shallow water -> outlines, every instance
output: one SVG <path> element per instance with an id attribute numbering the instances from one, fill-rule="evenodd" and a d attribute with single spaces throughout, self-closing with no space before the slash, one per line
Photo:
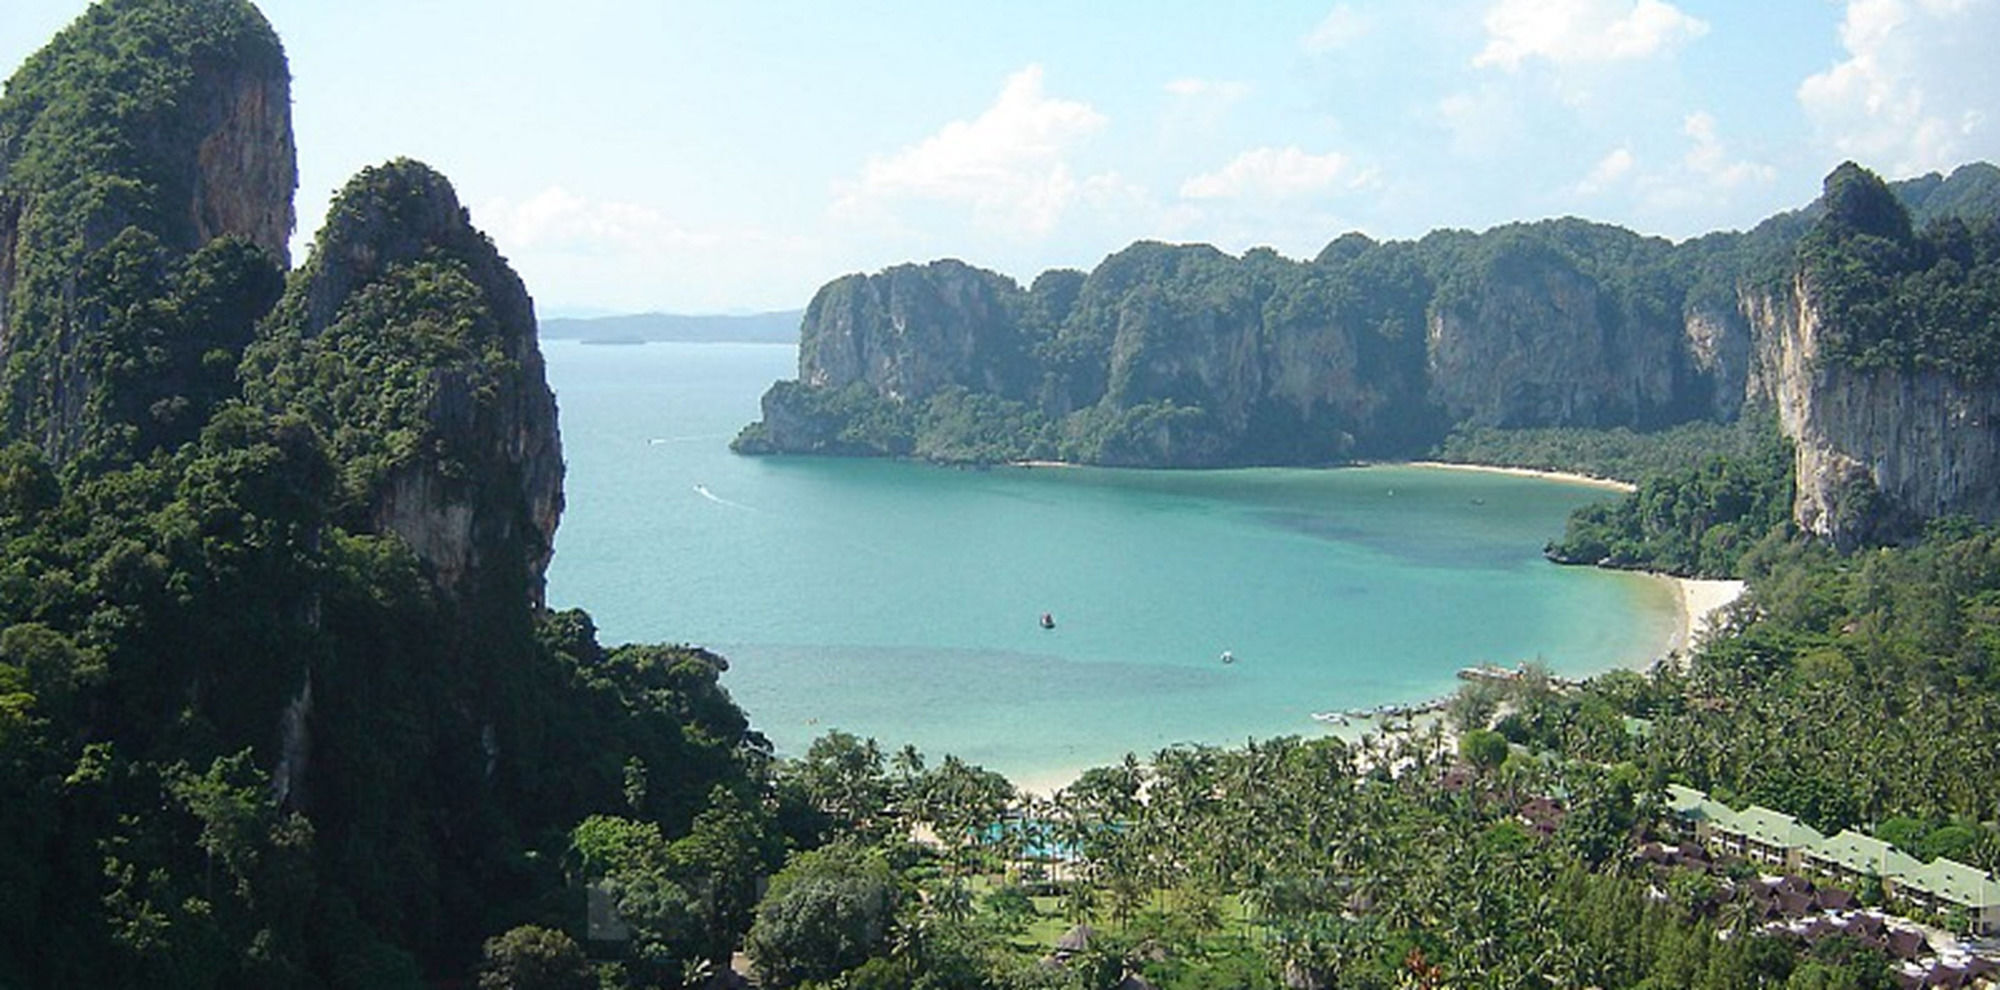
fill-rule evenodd
<path id="1" fill-rule="evenodd" d="M 1185 741 L 1232 743 L 1254 736 L 1323 731 L 1310 712 L 1416 700 L 1452 691 L 1458 667 L 1538 658 L 1560 673 L 1580 673 L 1644 661 L 1662 650 L 1677 621 L 1667 586 L 1640 576 L 1548 565 L 1538 551 L 1575 506 L 1610 496 L 1601 489 L 1535 479 L 1411 467 L 1196 472 L 1002 468 L 968 471 L 886 461 L 735 457 L 725 447 L 770 381 L 795 373 L 795 349 L 770 345 L 666 344 L 614 347 L 544 342 L 561 410 L 569 498 L 550 575 L 550 602 L 589 608 L 607 642 L 668 641 L 706 644 L 732 661 L 724 683 L 781 751 L 795 753 L 830 727 L 963 757 L 1020 778 L 1040 778 Z M 1046 610 L 1058 625 L 1046 631 L 1035 620 Z"/>

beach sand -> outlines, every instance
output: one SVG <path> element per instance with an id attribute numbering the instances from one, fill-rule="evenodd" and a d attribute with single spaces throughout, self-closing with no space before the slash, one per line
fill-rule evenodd
<path id="1" fill-rule="evenodd" d="M 1408 466 L 1512 475 L 1581 484 L 1629 493 L 1636 490 L 1636 485 L 1624 481 L 1577 473 L 1527 468 L 1433 461 L 1409 461 Z"/>
<path id="2" fill-rule="evenodd" d="M 1088 768 L 1075 768 L 1073 769 L 1048 770 L 1010 776 L 1009 780 L 1019 792 L 1047 800 L 1056 790 L 1066 788 L 1075 782 Z"/>
<path id="3" fill-rule="evenodd" d="M 1737 601 L 1747 588 L 1745 582 L 1738 580 L 1710 580 L 1672 577 L 1663 575 L 1661 579 L 1673 582 L 1679 595 L 1680 628 L 1669 646 L 1669 653 L 1685 653 L 1698 646 L 1713 628 L 1719 612 Z"/>

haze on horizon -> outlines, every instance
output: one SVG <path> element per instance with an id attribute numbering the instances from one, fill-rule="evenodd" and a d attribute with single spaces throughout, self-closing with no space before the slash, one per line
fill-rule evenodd
<path id="1" fill-rule="evenodd" d="M 359 168 L 404 154 L 439 167 L 528 283 L 544 315 L 609 311 L 749 311 L 800 308 L 828 278 L 911 260 L 953 256 L 1027 280 L 1048 267 L 1088 267 L 1137 238 L 1208 242 L 1234 252 L 1262 244 L 1304 258 L 1347 229 L 1389 239 L 1567 214 L 1676 238 L 1742 226 L 1809 201 L 1832 166 L 1849 157 L 1894 179 L 2000 157 L 2000 71 L 1988 48 L 2000 34 L 2000 0 L 1450 0 L 1418 5 L 1360 0 L 1272 0 L 1250 17 L 1204 5 L 1119 2 L 1077 7 L 1043 0 L 1002 4 L 574 2 L 261 0 L 290 54 L 301 177 L 295 250 L 301 257 L 333 191 Z M 8 72 L 88 6 L 80 0 L 15 0 L 0 9 L 0 60 Z"/>

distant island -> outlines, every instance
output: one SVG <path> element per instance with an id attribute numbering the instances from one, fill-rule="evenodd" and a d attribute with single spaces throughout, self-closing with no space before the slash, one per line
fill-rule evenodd
<path id="1" fill-rule="evenodd" d="M 591 343 L 620 344 L 656 342 L 711 343 L 797 343 L 803 310 L 787 310 L 738 315 L 650 313 L 584 318 L 544 318 L 538 325 L 542 339 L 573 339 Z"/>

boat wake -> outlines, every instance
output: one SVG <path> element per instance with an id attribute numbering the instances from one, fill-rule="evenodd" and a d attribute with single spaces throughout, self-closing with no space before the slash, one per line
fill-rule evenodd
<path id="1" fill-rule="evenodd" d="M 750 506 L 715 495 L 704 484 L 695 484 L 693 488 L 694 492 L 706 499 L 717 504 L 749 511 L 757 511 Z"/>

